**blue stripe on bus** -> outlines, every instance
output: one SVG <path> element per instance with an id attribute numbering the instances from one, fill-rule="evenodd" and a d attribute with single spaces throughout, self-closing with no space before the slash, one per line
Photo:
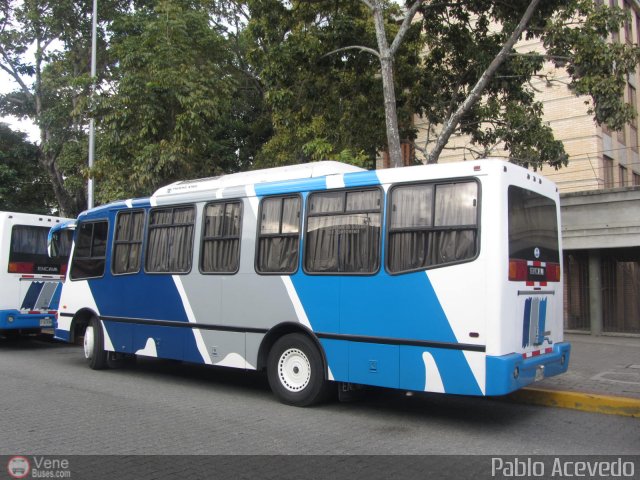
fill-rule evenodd
<path id="1" fill-rule="evenodd" d="M 538 336 L 536 340 L 536 344 L 540 345 L 544 342 L 546 323 L 547 301 L 546 297 L 540 301 L 539 314 L 539 321 Z"/>
<path id="2" fill-rule="evenodd" d="M 525 302 L 523 321 L 522 347 L 524 348 L 528 345 L 529 341 L 530 320 L 531 310 L 531 306 L 532 298 L 527 298 Z"/>
<path id="3" fill-rule="evenodd" d="M 58 310 L 60 297 L 61 295 L 63 282 L 58 282 L 56 288 L 52 297 L 49 304 L 49 309 L 54 310 Z"/>
<path id="4" fill-rule="evenodd" d="M 326 180 L 323 176 L 316 178 L 308 178 L 300 180 L 292 180 L 280 182 L 274 182 L 263 184 L 256 184 L 254 187 L 256 195 L 261 196 L 277 194 L 296 193 L 300 193 L 301 191 L 324 190 L 327 188 L 326 184 Z"/>
<path id="5" fill-rule="evenodd" d="M 375 171 L 367 171 L 361 172 L 351 173 L 344 176 L 344 183 L 346 188 L 351 187 L 355 187 L 369 185 L 379 185 L 380 181 Z"/>
<path id="6" fill-rule="evenodd" d="M 458 342 L 425 272 L 418 272 L 394 277 L 392 283 L 384 270 L 375 276 L 310 276 L 299 272 L 291 278 L 313 330 L 317 331 L 391 338 L 411 338 L 454 343 Z M 322 344 L 329 347 L 325 352 L 329 366 L 336 380 L 366 383 L 382 386 L 391 386 L 401 382 L 419 386 L 418 390 L 424 390 L 426 373 L 421 356 L 424 351 L 432 352 L 440 370 L 445 388 L 452 393 L 480 393 L 480 388 L 462 351 L 437 349 L 418 347 L 402 347 L 405 362 L 408 355 L 416 357 L 410 360 L 413 365 L 423 365 L 411 374 L 414 378 L 400 377 L 400 366 L 394 364 L 401 354 L 398 346 L 380 346 L 377 358 L 364 359 L 362 349 L 366 351 L 372 345 L 359 346 L 354 342 L 342 342 L 348 345 L 349 357 L 348 365 L 344 364 L 344 349 L 323 339 Z M 377 361 L 377 373 L 373 372 L 367 360 Z M 359 297 L 352 292 L 366 292 L 366 301 Z"/>
<path id="7" fill-rule="evenodd" d="M 30 284 L 21 306 L 21 310 L 28 309 L 34 309 L 38 298 L 42 289 L 44 285 L 44 282 L 40 282 L 32 281 Z"/>
<path id="8" fill-rule="evenodd" d="M 150 318 L 188 323 L 188 318 L 180 296 L 171 275 L 146 275 L 141 273 L 128 276 L 123 276 L 111 284 L 112 288 L 104 288 L 103 280 L 89 280 L 89 284 L 101 316 L 110 317 L 127 317 Z M 152 325 L 144 325 L 105 320 L 104 324 L 116 352 L 135 352 L 145 348 L 148 339 L 160 339 L 156 346 L 158 357 L 181 359 L 185 357 L 204 364 L 203 356 L 199 353 L 193 332 L 181 328 Z M 143 301 L 149 296 L 153 297 L 153 302 Z M 115 297 L 119 301 L 112 301 Z"/>

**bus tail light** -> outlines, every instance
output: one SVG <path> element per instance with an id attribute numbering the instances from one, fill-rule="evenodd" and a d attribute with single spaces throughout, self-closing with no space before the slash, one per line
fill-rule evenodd
<path id="1" fill-rule="evenodd" d="M 34 273 L 35 264 L 30 262 L 10 262 L 8 269 L 9 273 Z"/>
<path id="2" fill-rule="evenodd" d="M 560 280 L 560 264 L 554 263 L 547 263 L 546 268 L 546 280 L 549 282 L 559 282 Z"/>
<path id="3" fill-rule="evenodd" d="M 527 262 L 524 260 L 509 260 L 509 281 L 527 281 Z"/>

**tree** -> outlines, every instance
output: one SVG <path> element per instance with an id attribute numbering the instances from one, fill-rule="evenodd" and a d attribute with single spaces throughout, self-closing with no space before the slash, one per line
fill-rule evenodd
<path id="1" fill-rule="evenodd" d="M 76 214 L 87 206 L 84 182 L 86 175 L 86 151 L 76 147 L 85 142 L 85 128 L 88 110 L 90 41 L 91 37 L 91 2 L 87 0 L 81 2 L 70 0 L 41 1 L 31 0 L 18 1 L 0 0 L 1 19 L 0 24 L 0 68 L 11 76 L 18 88 L 11 93 L 1 97 L 0 112 L 33 119 L 40 129 L 40 139 L 38 146 L 40 166 L 46 171 L 62 214 L 71 216 Z M 100 48 L 104 50 L 104 28 L 116 11 L 129 3 L 123 0 L 102 0 L 100 4 L 101 32 Z M 106 72 L 105 57 L 101 54 L 99 58 L 103 62 L 99 71 Z"/>
<path id="2" fill-rule="evenodd" d="M 248 2 L 252 16 L 249 26 L 258 45 L 256 60 L 272 111 L 275 135 L 262 151 L 277 163 L 310 158 L 297 154 L 301 146 L 320 145 L 322 153 L 336 156 L 343 141 L 331 129 L 352 133 L 348 140 L 368 153 L 388 149 L 394 166 L 401 165 L 400 139 L 412 139 L 415 134 L 407 120 L 414 113 L 427 120 L 426 142 L 415 146 L 430 163 L 435 163 L 453 133 L 470 135 L 474 156 L 486 156 L 497 146 L 503 146 L 515 162 L 536 168 L 546 163 L 559 169 L 568 159 L 562 143 L 554 139 L 552 130 L 542 120 L 543 111 L 529 82 L 540 75 L 546 61 L 567 67 L 575 93 L 590 96 L 596 121 L 619 129 L 634 113 L 623 101 L 624 76 L 635 69 L 639 59 L 638 47 L 607 42 L 607 34 L 619 28 L 626 18 L 620 9 L 598 6 L 591 0 L 517 0 L 509 3 L 492 0 L 407 0 L 404 10 L 387 0 L 283 2 L 274 0 Z M 354 90 L 362 95 L 369 121 L 357 121 L 358 132 L 338 122 L 337 108 L 353 104 Z M 522 38 L 540 40 L 548 51 L 519 53 L 514 45 Z M 358 79 L 353 84 L 343 83 L 335 73 L 339 64 Z M 380 135 L 376 125 L 385 125 L 386 141 Z M 337 96 L 330 92 L 339 86 L 345 87 Z M 363 80 L 373 81 L 364 89 Z"/>
<path id="3" fill-rule="evenodd" d="M 609 33 L 620 28 L 626 17 L 620 9 L 598 6 L 591 0 L 551 1 L 523 0 L 505 3 L 486 0 L 460 0 L 446 3 L 424 2 L 419 11 L 421 27 L 425 33 L 425 50 L 421 78 L 414 101 L 419 114 L 428 121 L 429 131 L 425 144 L 418 147 L 430 163 L 435 163 L 453 132 L 469 135 L 473 144 L 477 146 L 476 156 L 486 156 L 497 144 L 509 151 L 512 161 L 537 168 L 546 163 L 556 168 L 567 164 L 568 158 L 561 143 L 553 138 L 552 130 L 542 122 L 542 104 L 535 99 L 535 90 L 529 85 L 532 79 L 541 76 L 545 62 L 566 67 L 571 78 L 570 87 L 575 93 L 589 96 L 595 120 L 618 130 L 634 113 L 623 101 L 626 74 L 634 71 L 640 57 L 638 45 L 620 45 L 607 40 Z M 546 50 L 520 53 L 514 49 L 514 42 L 522 38 L 541 41 Z"/>
<path id="4" fill-rule="evenodd" d="M 355 49 L 342 49 L 349 45 L 376 45 L 375 29 L 365 5 L 359 2 L 340 0 L 297 1 L 289 3 L 278 0 L 254 0 L 247 2 L 250 17 L 247 30 L 255 46 L 248 56 L 265 91 L 265 100 L 270 111 L 274 133 L 262 150 L 258 161 L 259 165 L 275 165 L 330 158 L 340 159 L 360 164 L 373 162 L 377 152 L 386 147 L 385 120 L 382 89 L 379 77 L 380 65 L 376 58 Z M 410 136 L 411 112 L 408 104 L 404 102 L 405 92 L 415 80 L 413 64 L 417 63 L 420 51 L 415 35 L 410 36 L 398 54 L 402 65 L 396 77 L 399 87 L 398 104 L 401 136 Z M 397 28 L 390 12 L 386 12 L 384 21 L 389 29 Z"/>
<path id="5" fill-rule="evenodd" d="M 16 211 L 40 214 L 53 214 L 54 197 L 48 179 L 38 164 L 38 147 L 27 140 L 24 133 L 12 131 L 8 125 L 0 122 L 0 210 L 9 211 Z"/>
<path id="6" fill-rule="evenodd" d="M 101 95 L 98 111 L 98 123 L 100 146 L 96 169 L 100 198 L 104 200 L 134 195 L 148 195 L 161 185 L 180 179 L 214 175 L 246 168 L 253 158 L 252 148 L 256 148 L 254 136 L 260 137 L 260 128 L 254 129 L 255 108 L 259 110 L 260 101 L 250 80 L 238 67 L 228 41 L 217 28 L 211 26 L 211 13 L 202 2 L 179 0 L 161 0 L 154 6 L 142 7 L 122 17 L 114 24 L 111 55 L 119 61 L 113 72 L 113 88 Z"/>

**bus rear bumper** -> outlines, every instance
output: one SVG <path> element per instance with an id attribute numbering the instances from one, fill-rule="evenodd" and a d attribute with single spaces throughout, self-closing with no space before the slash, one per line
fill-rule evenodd
<path id="1" fill-rule="evenodd" d="M 553 345 L 553 351 L 536 357 L 524 358 L 522 354 L 511 354 L 497 357 L 493 356 L 486 356 L 486 395 L 504 395 L 543 379 L 566 372 L 569 364 L 571 347 L 569 343 L 564 342 Z"/>
<path id="2" fill-rule="evenodd" d="M 51 313 L 22 313 L 17 310 L 2 310 L 0 313 L 0 331 L 9 331 L 22 330 L 37 331 L 43 328 L 52 328 L 55 316 Z"/>

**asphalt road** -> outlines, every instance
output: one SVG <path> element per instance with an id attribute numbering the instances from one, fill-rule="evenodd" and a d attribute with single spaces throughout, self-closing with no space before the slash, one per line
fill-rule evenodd
<path id="1" fill-rule="evenodd" d="M 148 454 L 152 455 L 191 454 L 245 454 L 260 455 L 283 454 L 432 454 L 549 455 L 584 454 L 637 455 L 640 450 L 640 419 L 587 413 L 569 410 L 515 404 L 493 399 L 431 395 L 406 396 L 396 391 L 372 390 L 355 403 L 334 402 L 311 408 L 296 408 L 280 404 L 270 392 L 265 376 L 257 373 L 203 367 L 162 360 L 141 358 L 134 366 L 104 371 L 88 369 L 79 347 L 44 339 L 12 340 L 1 339 L 0 344 L 0 433 L 0 455 Z"/>

